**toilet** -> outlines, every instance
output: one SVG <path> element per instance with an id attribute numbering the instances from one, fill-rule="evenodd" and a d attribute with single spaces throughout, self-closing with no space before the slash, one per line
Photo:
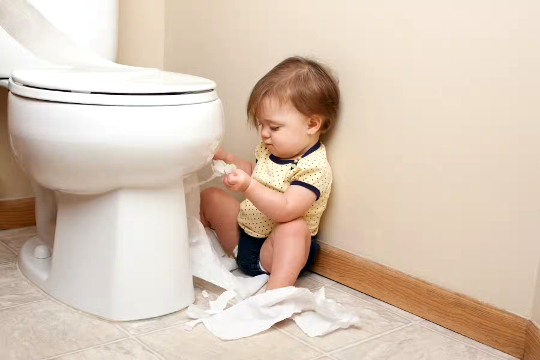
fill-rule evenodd
<path id="1" fill-rule="evenodd" d="M 117 0 L 40 0 L 33 4 L 52 24 L 104 58 L 104 62 L 95 65 L 52 62 L 48 59 L 33 58 L 20 42 L 0 27 L 0 48 L 10 50 L 0 63 L 1 84 L 8 87 L 8 125 L 12 151 L 18 163 L 31 179 L 36 198 L 36 216 L 38 235 L 25 243 L 20 251 L 19 268 L 26 277 L 51 296 L 72 307 L 111 320 L 125 321 L 159 316 L 177 311 L 193 303 L 194 293 L 189 254 L 185 196 L 183 180 L 210 162 L 222 138 L 224 127 L 223 109 L 213 81 L 189 75 L 108 63 L 116 53 Z M 75 12 L 66 11 L 73 3 L 78 4 Z M 103 20 L 98 23 L 88 21 L 98 16 Z M 15 0 L 26 6 L 33 6 L 23 0 Z"/>

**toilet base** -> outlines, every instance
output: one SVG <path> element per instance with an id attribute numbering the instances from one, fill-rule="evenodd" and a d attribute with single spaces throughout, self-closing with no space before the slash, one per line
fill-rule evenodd
<path id="1" fill-rule="evenodd" d="M 177 185 L 162 188 L 122 189 L 98 195 L 77 195 L 60 193 L 58 199 L 58 213 L 52 258 L 38 259 L 34 258 L 34 248 L 42 243 L 37 238 L 29 239 L 21 249 L 19 263 L 20 269 L 29 279 L 51 296 L 73 307 L 107 319 L 121 321 L 142 319 L 164 315 L 185 308 L 195 300 L 191 270 L 183 184 L 180 180 Z"/>

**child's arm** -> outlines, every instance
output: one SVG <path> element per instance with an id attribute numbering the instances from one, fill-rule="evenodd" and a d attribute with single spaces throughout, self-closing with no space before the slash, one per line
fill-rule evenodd
<path id="1" fill-rule="evenodd" d="M 283 193 L 274 190 L 266 187 L 250 177 L 245 171 L 237 170 L 236 172 L 225 176 L 223 181 L 229 190 L 241 192 L 252 202 L 257 209 L 275 221 L 282 223 L 291 221 L 303 216 L 309 209 L 317 199 L 315 193 L 301 186 L 291 186 Z"/>
<path id="2" fill-rule="evenodd" d="M 237 168 L 242 170 L 249 175 L 251 175 L 256 163 L 247 161 L 248 160 L 241 159 L 230 153 L 220 148 L 219 148 L 215 155 L 213 159 L 216 160 L 222 160 L 228 164 L 234 164 Z"/>

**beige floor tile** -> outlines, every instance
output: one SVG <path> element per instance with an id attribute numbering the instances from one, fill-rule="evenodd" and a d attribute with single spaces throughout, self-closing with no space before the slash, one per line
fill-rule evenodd
<path id="1" fill-rule="evenodd" d="M 452 331 L 431 322 L 425 320 L 420 323 L 421 325 L 457 340 L 463 342 L 486 352 L 505 360 L 517 360 L 517 358 L 502 352 L 491 347 L 471 339 Z"/>
<path id="2" fill-rule="evenodd" d="M 207 290 L 209 292 L 218 296 L 222 294 L 225 290 L 222 288 L 218 286 L 199 278 L 194 277 L 194 285 L 199 288 Z"/>
<path id="3" fill-rule="evenodd" d="M 19 280 L 10 282 L 0 285 L 0 309 L 7 307 L 28 303 L 46 298 L 44 294 L 33 285 L 24 280 Z"/>
<path id="4" fill-rule="evenodd" d="M 423 319 L 413 314 L 398 308 L 392 305 L 372 297 L 368 295 L 353 289 L 341 284 L 336 284 L 332 287 L 345 292 L 361 299 L 377 305 L 402 316 L 412 321 L 419 321 L 423 320 Z"/>
<path id="5" fill-rule="evenodd" d="M 5 239 L 0 241 L 8 247 L 13 251 L 18 254 L 20 253 L 20 250 L 24 244 L 29 238 L 29 237 L 24 236 L 26 237 L 21 237 L 9 239 Z"/>
<path id="6" fill-rule="evenodd" d="M 223 341 L 209 333 L 201 323 L 191 331 L 184 330 L 182 326 L 172 328 L 140 337 L 140 340 L 168 360 L 203 360 L 207 359 L 216 360 L 286 360 L 290 359 L 299 360 L 313 359 L 324 354 L 318 352 L 275 329 L 271 329 L 258 335 L 233 341 Z"/>
<path id="7" fill-rule="evenodd" d="M 44 294 L 33 285 L 23 278 L 19 272 L 15 263 L 8 264 L 0 265 L 0 309 L 8 307 L 27 303 L 47 298 Z"/>
<path id="8" fill-rule="evenodd" d="M 0 265 L 0 286 L 4 285 L 3 284 L 15 281 L 21 280 L 23 279 L 17 267 L 17 263 L 10 263 L 8 264 Z"/>
<path id="9" fill-rule="evenodd" d="M 137 335 L 180 324 L 185 322 L 191 320 L 187 315 L 187 309 L 176 312 L 175 313 L 155 318 L 137 321 L 119 323 L 121 327 L 133 335 Z M 208 298 L 204 298 L 202 295 L 202 289 L 196 287 L 195 292 L 196 297 L 195 301 L 195 305 L 197 305 L 204 309 L 209 308 L 209 301 L 214 300 L 218 297 L 214 294 L 210 293 Z"/>
<path id="10" fill-rule="evenodd" d="M 39 359 L 59 355 L 116 340 L 125 337 L 125 334 L 113 325 L 81 314 L 58 304 L 51 300 L 46 300 L 41 302 L 0 310 L 0 359 L 21 360 Z"/>
<path id="11" fill-rule="evenodd" d="M 400 330 L 332 354 L 333 357 L 342 360 L 409 360 L 413 359 L 432 360 L 497 360 L 497 358 L 465 344 L 456 341 L 415 324 Z"/>
<path id="12" fill-rule="evenodd" d="M 4 230 L 0 231 L 0 238 L 1 240 L 19 237 L 28 237 L 28 238 L 36 234 L 37 234 L 37 230 L 35 226 L 31 226 L 33 227 L 15 228 L 17 229 Z"/>
<path id="13" fill-rule="evenodd" d="M 297 280 L 295 284 L 296 287 L 305 288 L 306 288 L 310 290 L 316 290 L 326 285 L 318 281 L 307 275 L 301 275 Z"/>
<path id="14" fill-rule="evenodd" d="M 132 339 L 130 339 L 90 349 L 80 352 L 55 358 L 55 360 L 159 360 L 158 356 L 153 353 L 136 341 Z"/>
<path id="15" fill-rule="evenodd" d="M 335 350 L 380 333 L 382 333 L 409 323 L 410 321 L 404 318 L 375 305 L 329 287 L 331 288 L 326 288 L 326 297 L 333 299 L 357 312 L 359 316 L 362 320 L 362 324 L 359 328 L 353 327 L 346 329 L 341 329 L 321 337 L 309 337 L 303 333 L 293 321 L 289 319 L 277 324 L 278 327 L 317 348 L 327 352 Z M 362 310 L 367 310 L 371 312 L 363 314 Z"/>
<path id="16" fill-rule="evenodd" d="M 339 283 L 336 282 L 336 281 L 329 279 L 318 274 L 308 271 L 309 272 L 305 272 L 303 275 L 308 277 L 321 283 L 325 286 L 332 286 Z"/>
<path id="17" fill-rule="evenodd" d="M 10 263 L 15 261 L 17 257 L 17 255 L 2 243 L 0 241 L 0 264 Z"/>

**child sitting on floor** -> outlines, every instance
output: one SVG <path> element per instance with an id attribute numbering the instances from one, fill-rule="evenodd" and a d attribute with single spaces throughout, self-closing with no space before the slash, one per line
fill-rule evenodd
<path id="1" fill-rule="evenodd" d="M 225 251 L 232 254 L 238 246 L 236 259 L 240 269 L 248 275 L 270 274 L 267 290 L 294 285 L 300 272 L 311 267 L 315 260 L 319 246 L 312 238 L 317 234 L 321 216 L 325 209 L 331 191 L 332 171 L 327 159 L 325 146 L 319 141 L 320 135 L 329 130 L 337 119 L 340 97 L 337 81 L 327 69 L 315 61 L 299 57 L 291 57 L 278 64 L 257 83 L 253 89 L 247 107 L 248 121 L 259 128 L 262 141 L 255 150 L 256 163 L 238 158 L 222 149 L 218 150 L 214 158 L 236 165 L 237 170 L 223 178 L 223 182 L 229 190 L 243 193 L 246 198 L 241 204 L 231 195 L 218 188 L 208 188 L 201 193 L 201 223 L 214 229 Z"/>

